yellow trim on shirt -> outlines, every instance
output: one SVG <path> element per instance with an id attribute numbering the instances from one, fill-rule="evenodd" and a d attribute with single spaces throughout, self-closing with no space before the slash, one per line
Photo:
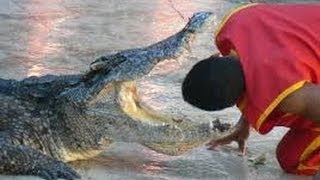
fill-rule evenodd
<path id="1" fill-rule="evenodd" d="M 257 121 L 256 126 L 258 130 L 259 130 L 261 126 L 265 120 L 270 114 L 279 104 L 280 102 L 290 94 L 299 89 L 308 81 L 304 80 L 302 81 L 300 81 L 294 84 L 282 92 L 279 96 L 275 98 L 272 102 L 264 111 L 260 116 L 258 120 Z"/>
<path id="2" fill-rule="evenodd" d="M 301 171 L 302 170 L 319 170 L 320 166 L 320 165 L 318 166 L 311 166 L 313 167 L 302 165 L 304 164 L 299 164 L 297 169 Z"/>
<path id="3" fill-rule="evenodd" d="M 217 35 L 219 34 L 226 23 L 230 18 L 233 15 L 241 10 L 243 10 L 243 9 L 259 4 L 257 3 L 249 3 L 251 4 L 241 5 L 232 10 L 222 18 L 222 20 L 214 34 L 215 34 L 215 37 L 219 36 Z"/>
<path id="4" fill-rule="evenodd" d="M 298 167 L 298 170 L 312 169 L 316 169 L 316 170 L 320 168 L 320 165 L 313 166 L 309 167 L 311 166 L 305 166 L 303 163 L 310 155 L 311 154 L 320 147 L 320 136 L 316 138 L 315 138 L 304 151 L 300 157 L 299 160 L 301 162 Z"/>

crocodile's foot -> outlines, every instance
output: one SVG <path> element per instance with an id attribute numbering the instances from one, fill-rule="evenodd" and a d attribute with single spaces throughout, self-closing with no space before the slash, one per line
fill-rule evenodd
<path id="1" fill-rule="evenodd" d="M 74 170 L 66 164 L 60 161 L 54 160 L 49 160 L 44 164 L 45 163 L 40 163 L 37 165 L 35 167 L 32 171 L 31 174 L 42 177 L 43 178 L 47 180 L 55 180 L 59 178 L 65 179 L 68 180 L 72 180 L 80 178 L 80 175 Z"/>
<path id="2" fill-rule="evenodd" d="M 55 180 L 59 178 L 69 180 L 73 180 L 81 177 L 79 174 L 65 163 L 54 158 L 46 155 L 41 152 L 37 150 L 27 146 L 10 144 L 8 140 L 6 144 L 0 144 L 0 173 L 6 174 L 25 175 L 33 175 L 41 177 L 47 180 Z M 0 137 L 0 139 L 4 137 Z"/>

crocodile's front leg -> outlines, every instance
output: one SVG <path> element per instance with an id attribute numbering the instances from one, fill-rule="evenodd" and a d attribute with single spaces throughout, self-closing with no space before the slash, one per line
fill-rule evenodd
<path id="1" fill-rule="evenodd" d="M 60 178 L 71 180 L 81 177 L 74 170 L 61 161 L 58 160 L 44 154 L 39 151 L 23 145 L 16 145 L 11 142 L 10 138 L 7 133 L 3 132 L 0 135 L 0 174 L 31 175 L 39 176 L 48 180 L 54 180 Z"/>

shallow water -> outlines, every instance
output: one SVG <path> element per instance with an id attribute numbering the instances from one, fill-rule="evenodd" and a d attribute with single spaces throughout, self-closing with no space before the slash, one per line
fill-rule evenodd
<path id="1" fill-rule="evenodd" d="M 107 0 L 0 0 L 0 78 L 8 78 L 21 79 L 28 76 L 37 76 L 47 74 L 69 74 L 82 72 L 88 69 L 88 64 L 98 57 L 118 50 L 144 46 L 163 39 L 181 29 L 194 12 L 206 10 L 214 12 L 217 16 L 217 24 L 221 20 L 221 16 L 231 8 L 239 4 L 238 0 L 151 0 Z M 208 151 L 205 147 L 199 147 L 181 156 L 172 156 L 162 155 L 137 144 L 123 143 L 115 143 L 100 156 L 89 161 L 75 162 L 70 164 L 77 169 L 84 179 L 242 179 L 275 179 L 295 179 L 300 180 L 309 178 L 305 177 L 289 175 L 282 172 L 275 158 L 275 149 L 278 142 L 286 130 L 278 128 L 266 136 L 260 136 L 253 132 L 249 140 L 249 153 L 247 157 L 238 157 L 235 144 L 212 151 Z M 180 83 L 185 73 L 192 64 L 216 51 L 212 41 L 213 37 L 211 31 L 203 34 L 193 47 L 192 53 L 178 60 L 170 60 L 160 64 L 154 69 L 150 75 L 142 79 L 139 83 L 142 100 L 147 104 L 160 111 L 191 119 L 195 121 L 206 121 L 218 118 L 225 121 L 235 123 L 240 114 L 234 107 L 220 112 L 208 113 L 195 109 L 182 101 L 180 93 Z M 254 166 L 247 160 L 264 154 L 268 157 L 265 165 Z M 35 179 L 35 177 L 0 176 L 0 179 Z"/>

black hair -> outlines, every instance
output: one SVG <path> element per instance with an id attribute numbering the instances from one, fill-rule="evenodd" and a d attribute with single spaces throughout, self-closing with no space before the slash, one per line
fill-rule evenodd
<path id="1" fill-rule="evenodd" d="M 244 91 L 245 87 L 244 75 L 240 61 L 236 57 L 230 56 L 220 57 L 214 56 L 209 57 L 209 58 L 202 60 L 195 64 L 192 68 L 187 74 L 183 82 L 182 87 L 182 93 L 184 100 L 192 105 L 201 109 L 209 111 L 220 110 L 234 105 Z"/>

